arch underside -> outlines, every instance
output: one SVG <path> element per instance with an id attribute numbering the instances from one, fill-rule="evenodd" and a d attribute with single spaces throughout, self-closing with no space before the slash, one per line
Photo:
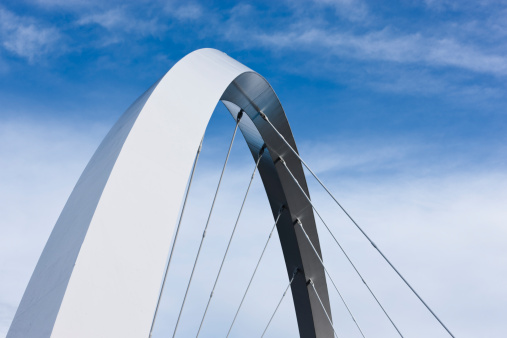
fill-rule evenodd
<path id="1" fill-rule="evenodd" d="M 312 207 L 278 158 L 282 157 L 309 197 L 308 189 L 301 163 L 284 142 L 258 113 L 263 112 L 297 152 L 296 145 L 283 109 L 271 86 L 263 77 L 219 51 L 204 49 L 191 53 L 180 61 L 129 108 L 105 138 L 85 169 L 58 220 L 41 256 L 17 311 L 7 337 L 139 337 L 148 335 L 169 246 L 195 153 L 217 102 L 221 100 L 235 119 L 241 109 L 249 118 L 241 118 L 239 126 L 255 161 L 263 144 L 267 149 L 259 163 L 259 170 L 274 217 L 283 204 L 286 208 L 277 225 L 289 280 L 296 268 L 300 269 L 291 286 L 300 337 L 333 337 L 333 330 L 317 297 L 307 282 L 312 279 L 329 315 L 330 307 L 324 270 L 305 236 L 294 224 L 299 218 L 319 254 L 320 248 Z"/>

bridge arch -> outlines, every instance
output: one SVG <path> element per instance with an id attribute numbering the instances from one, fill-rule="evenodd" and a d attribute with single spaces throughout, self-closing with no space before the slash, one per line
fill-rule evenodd
<path id="1" fill-rule="evenodd" d="M 288 121 L 279 100 L 268 82 L 260 75 L 223 53 L 213 49 L 202 49 L 187 55 L 128 108 L 104 139 L 80 177 L 50 236 L 27 287 L 8 333 L 7 338 L 24 337 L 148 337 L 169 248 L 168 240 L 173 234 L 194 158 L 216 104 L 222 100 L 235 119 L 240 111 L 248 117 L 242 117 L 238 125 L 256 162 L 261 148 L 265 145 L 266 150 L 259 163 L 259 171 L 275 218 L 282 204 L 286 207 L 277 226 L 289 278 L 299 269 L 291 286 L 300 337 L 333 337 L 333 329 L 315 293 L 309 292 L 308 281 L 312 280 L 329 315 L 330 307 L 324 270 L 304 234 L 295 231 L 294 224 L 299 218 L 305 225 L 305 229 L 317 250 L 321 253 L 312 207 L 278 158 L 282 158 L 308 195 L 308 188 L 300 161 L 263 118 L 264 113 L 293 148 L 297 149 Z"/>

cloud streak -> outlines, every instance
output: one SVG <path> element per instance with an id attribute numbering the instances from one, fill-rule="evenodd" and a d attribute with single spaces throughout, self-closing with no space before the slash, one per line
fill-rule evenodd
<path id="1" fill-rule="evenodd" d="M 333 8 L 338 15 L 351 21 L 363 21 L 367 19 L 369 15 L 369 10 L 367 5 L 363 1 L 359 0 L 314 0 L 315 4 L 327 7 Z"/>
<path id="2" fill-rule="evenodd" d="M 158 18 L 140 18 L 127 7 L 116 7 L 103 12 L 94 12 L 90 14 L 84 15 L 76 22 L 77 25 L 82 26 L 96 25 L 105 29 L 108 33 L 102 40 L 102 46 L 112 43 L 121 42 L 128 35 L 130 38 L 135 37 L 139 39 L 148 36 L 160 36 L 166 31 L 167 27 L 159 22 Z"/>
<path id="3" fill-rule="evenodd" d="M 283 48 L 308 50 L 323 49 L 336 56 L 366 60 L 376 60 L 400 63 L 418 63 L 434 67 L 454 67 L 476 72 L 506 76 L 507 72 L 507 58 L 502 55 L 498 55 L 481 52 L 479 48 L 463 44 L 451 38 L 429 38 L 419 33 L 407 35 L 397 34 L 389 29 L 358 35 L 336 31 L 311 28 L 304 30 L 298 28 L 294 31 L 272 33 L 261 33 L 253 37 L 259 42 L 273 48 Z"/>
<path id="4" fill-rule="evenodd" d="M 19 57 L 27 59 L 29 63 L 34 63 L 40 58 L 44 56 L 53 55 L 56 50 L 56 45 L 61 39 L 61 34 L 56 28 L 39 23 L 32 18 L 19 16 L 0 6 L 0 28 L 1 44 L 4 49 L 13 54 Z"/>
<path id="5" fill-rule="evenodd" d="M 327 149 L 312 142 L 310 147 L 302 142 L 302 154 L 313 153 L 306 162 L 325 174 L 325 180 L 349 211 L 452 329 L 461 337 L 475 337 L 481 334 L 500 337 L 507 329 L 497 314 L 506 312 L 507 290 L 502 282 L 507 276 L 507 254 L 504 243 L 507 214 L 502 210 L 507 200 L 507 177 L 503 171 L 469 172 L 466 166 L 431 171 L 429 175 L 416 175 L 420 162 L 414 163 L 410 154 L 419 153 L 425 146 L 405 143 L 379 152 L 376 145 L 356 147 L 350 152 L 326 141 Z M 0 179 L 3 188 L 0 192 L 2 211 L 0 245 L 1 268 L 0 331 L 5 333 L 44 243 L 74 183 L 105 131 L 103 127 L 91 134 L 76 133 L 76 126 L 29 121 L 2 123 L 0 156 L 5 162 Z M 347 250 L 407 335 L 445 336 L 375 254 L 367 243 L 310 178 L 312 198 Z M 229 324 L 273 221 L 258 176 L 249 198 L 214 299 L 205 330 L 215 336 L 223 334 Z M 166 292 L 160 321 L 156 332 L 162 336 L 172 331 L 185 283 L 187 278 L 215 188 L 210 182 L 218 181 L 222 158 L 216 154 L 225 152 L 229 136 L 210 131 L 198 169 L 177 254 L 169 280 L 174 283 Z M 214 215 L 181 332 L 194 335 L 195 324 L 188 314 L 202 311 L 223 252 L 253 166 L 244 146 L 238 142 L 234 149 Z M 256 336 L 268 318 L 287 281 L 278 240 L 274 237 L 253 290 L 238 321 L 237 331 Z M 367 331 L 389 335 L 391 330 L 341 256 L 324 228 L 319 228 L 325 259 L 331 272 L 340 276 L 340 284 L 354 309 L 361 309 L 358 316 Z M 270 331 L 275 336 L 296 326 L 289 296 Z M 321 151 L 327 153 L 328 148 L 336 149 L 333 158 L 357 158 L 350 168 L 317 162 Z M 391 166 L 393 161 L 402 170 L 390 176 L 379 175 L 379 171 Z M 338 300 L 331 291 L 335 318 L 345 318 Z M 343 177 L 343 170 L 357 170 L 367 166 L 366 175 Z M 485 313 L 489 314 L 480 325 L 469 320 Z M 344 325 L 342 329 L 349 335 L 355 334 L 353 326 Z M 265 300 L 255 296 L 261 290 L 269 295 Z"/>

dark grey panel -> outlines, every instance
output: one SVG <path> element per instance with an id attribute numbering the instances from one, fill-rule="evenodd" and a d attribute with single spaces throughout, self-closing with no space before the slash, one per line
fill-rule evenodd
<path id="1" fill-rule="evenodd" d="M 289 280 L 297 267 L 301 270 L 293 281 L 291 288 L 301 337 L 333 337 L 333 330 L 318 299 L 307 283 L 309 279 L 313 281 L 328 313 L 331 316 L 328 292 L 324 269 L 301 229 L 294 226 L 298 218 L 302 221 L 305 229 L 320 255 L 321 251 L 312 207 L 278 158 L 282 156 L 289 168 L 305 191 L 310 196 L 301 163 L 270 125 L 258 113 L 263 112 L 297 152 L 294 139 L 284 111 L 274 91 L 264 78 L 254 72 L 241 74 L 227 89 L 221 99 L 235 118 L 241 108 L 248 116 L 241 119 L 240 128 L 251 151 L 253 158 L 257 160 L 259 151 L 264 143 L 268 147 L 259 164 L 259 170 L 275 219 L 282 204 L 287 208 L 278 222 L 277 228 L 283 252 Z"/>

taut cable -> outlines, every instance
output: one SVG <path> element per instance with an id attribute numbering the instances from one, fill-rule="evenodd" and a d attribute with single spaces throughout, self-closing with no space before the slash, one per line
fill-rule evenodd
<path id="1" fill-rule="evenodd" d="M 237 131 L 242 114 L 242 111 L 238 115 L 234 131 L 227 154 L 218 184 L 209 214 L 203 233 L 194 264 L 192 270 L 180 310 L 173 334 L 173 338 L 175 337 L 177 330 L 181 317 L 186 300 L 188 293 L 193 277 L 195 270 L 200 254 L 206 233 L 211 217 L 219 190 L 222 180 L 228 161 L 232 147 Z"/>
<path id="2" fill-rule="evenodd" d="M 324 189 L 339 207 L 365 237 L 370 243 L 378 252 L 388 264 L 402 280 L 407 286 L 422 303 L 433 316 L 441 325 L 448 333 L 451 337 L 455 338 L 451 332 L 433 311 L 429 306 L 394 266 L 390 261 L 370 238 L 366 233 L 338 201 L 330 191 L 300 156 L 271 122 L 265 114 L 259 111 L 259 115 L 266 121 L 286 144 L 293 153 L 297 156 L 300 161 Z"/>

